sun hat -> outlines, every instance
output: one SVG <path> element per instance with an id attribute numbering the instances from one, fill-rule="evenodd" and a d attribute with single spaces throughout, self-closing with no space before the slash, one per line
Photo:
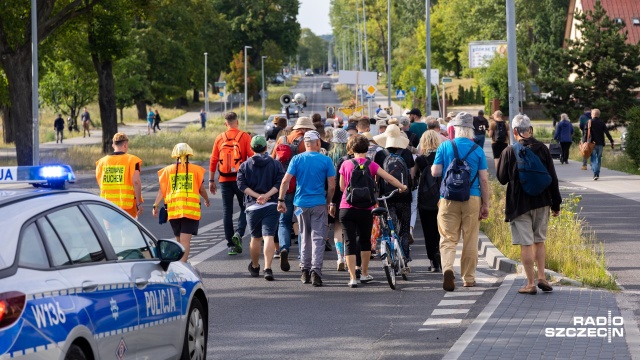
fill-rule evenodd
<path id="1" fill-rule="evenodd" d="M 296 121 L 295 126 L 294 124 L 293 130 L 304 129 L 315 130 L 316 128 L 311 119 L 312 118 L 306 117 L 299 117 Z"/>
<path id="2" fill-rule="evenodd" d="M 391 118 L 385 110 L 380 110 L 375 116 L 374 118 L 377 120 L 383 120 L 387 121 Z"/>
<path id="3" fill-rule="evenodd" d="M 455 118 L 450 121 L 451 126 L 459 126 L 463 127 L 474 128 L 473 123 L 473 116 L 470 114 L 466 112 L 461 112 L 457 114 Z"/>
<path id="4" fill-rule="evenodd" d="M 262 152 L 266 149 L 267 145 L 267 143 L 265 137 L 260 135 L 257 135 L 252 138 L 250 145 L 251 149 L 255 152 Z"/>
<path id="5" fill-rule="evenodd" d="M 375 124 L 376 126 L 381 127 L 387 127 L 388 125 L 386 120 L 377 120 Z"/>
<path id="6" fill-rule="evenodd" d="M 406 126 L 410 125 L 410 119 L 405 116 L 401 116 L 400 118 L 399 116 L 399 124 L 402 126 Z"/>
<path id="7" fill-rule="evenodd" d="M 359 112 L 354 112 L 350 117 L 349 115 L 349 120 L 351 121 L 355 121 L 359 120 L 363 118 L 362 114 Z"/>
<path id="8" fill-rule="evenodd" d="M 331 140 L 332 143 L 347 143 L 348 141 L 349 135 L 346 130 L 345 130 L 341 128 L 336 128 L 333 133 L 333 136 Z"/>
<path id="9" fill-rule="evenodd" d="M 406 136 L 400 129 L 398 125 L 392 124 L 387 127 L 386 131 L 382 134 L 374 136 L 374 140 L 377 144 L 386 148 L 391 148 L 389 147 L 398 148 L 406 148 L 409 144 L 409 140 Z"/>
<path id="10" fill-rule="evenodd" d="M 313 130 L 311 131 L 307 131 L 304 135 L 304 141 L 311 141 L 320 140 L 321 138 L 320 134 L 317 131 Z"/>

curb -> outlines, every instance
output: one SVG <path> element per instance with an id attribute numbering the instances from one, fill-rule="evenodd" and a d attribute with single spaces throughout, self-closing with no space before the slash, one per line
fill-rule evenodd
<path id="1" fill-rule="evenodd" d="M 514 273 L 519 274 L 524 273 L 524 269 L 521 263 L 508 258 L 497 249 L 488 237 L 484 233 L 480 232 L 478 242 L 479 255 L 484 256 L 489 266 L 496 270 L 497 270 L 507 273 Z M 568 285 L 579 287 L 586 287 L 582 282 L 571 279 L 551 270 L 545 269 L 545 275 L 552 283 Z"/>

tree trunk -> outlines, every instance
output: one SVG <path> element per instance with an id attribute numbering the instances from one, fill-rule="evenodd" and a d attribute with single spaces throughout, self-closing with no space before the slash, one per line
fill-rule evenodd
<path id="1" fill-rule="evenodd" d="M 102 125 L 102 151 L 106 154 L 112 152 L 112 139 L 117 131 L 117 110 L 115 92 L 115 84 L 113 74 L 113 62 L 110 60 L 104 61 L 100 61 L 98 55 L 92 53 L 92 59 L 98 75 L 98 100 Z"/>
<path id="2" fill-rule="evenodd" d="M 123 108 L 118 109 L 120 110 L 120 124 L 124 125 L 123 118 Z"/>
<path id="3" fill-rule="evenodd" d="M 10 142 L 15 141 L 16 146 L 17 162 L 19 166 L 32 165 L 33 161 L 33 127 L 32 123 L 33 119 L 31 99 L 32 101 L 31 84 L 32 80 L 31 65 L 31 52 L 30 47 L 26 49 L 22 48 L 14 54 L 4 54 L 0 59 L 3 69 L 12 69 L 9 71 L 5 71 L 8 83 L 10 103 L 12 103 L 4 109 L 5 115 L 5 123 L 8 119 L 9 126 L 5 128 L 5 141 Z"/>
<path id="4" fill-rule="evenodd" d="M 13 131 L 13 124 L 11 118 L 11 109 L 9 105 L 0 105 L 0 112 L 2 112 L 3 135 L 3 139 L 6 144 L 14 142 Z"/>
<path id="5" fill-rule="evenodd" d="M 146 103 L 142 100 L 138 100 L 137 102 L 136 100 L 137 115 L 139 120 L 146 120 L 147 116 L 147 108 Z"/>
<path id="6" fill-rule="evenodd" d="M 193 102 L 197 103 L 197 102 L 201 101 L 199 99 L 199 90 L 195 88 L 193 90 Z"/>

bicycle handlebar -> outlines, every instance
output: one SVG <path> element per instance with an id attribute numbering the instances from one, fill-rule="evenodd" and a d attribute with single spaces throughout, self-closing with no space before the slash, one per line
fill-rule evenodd
<path id="1" fill-rule="evenodd" d="M 383 201 L 388 199 L 392 197 L 397 193 L 399 192 L 399 189 L 394 189 L 389 195 L 378 198 L 376 199 L 379 201 Z"/>

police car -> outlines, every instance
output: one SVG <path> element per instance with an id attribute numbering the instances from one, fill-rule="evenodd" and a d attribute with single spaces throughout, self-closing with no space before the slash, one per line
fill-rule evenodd
<path id="1" fill-rule="evenodd" d="M 0 167 L 0 228 L 3 232 L 0 256 L 0 360 L 11 359 L 205 359 L 208 335 L 208 302 L 199 272 L 189 264 L 178 261 L 184 253 L 184 247 L 172 240 L 159 240 L 122 210 L 94 194 L 69 190 L 21 189 L 3 186 L 21 181 L 44 187 L 61 187 L 76 179 L 69 167 Z"/>

